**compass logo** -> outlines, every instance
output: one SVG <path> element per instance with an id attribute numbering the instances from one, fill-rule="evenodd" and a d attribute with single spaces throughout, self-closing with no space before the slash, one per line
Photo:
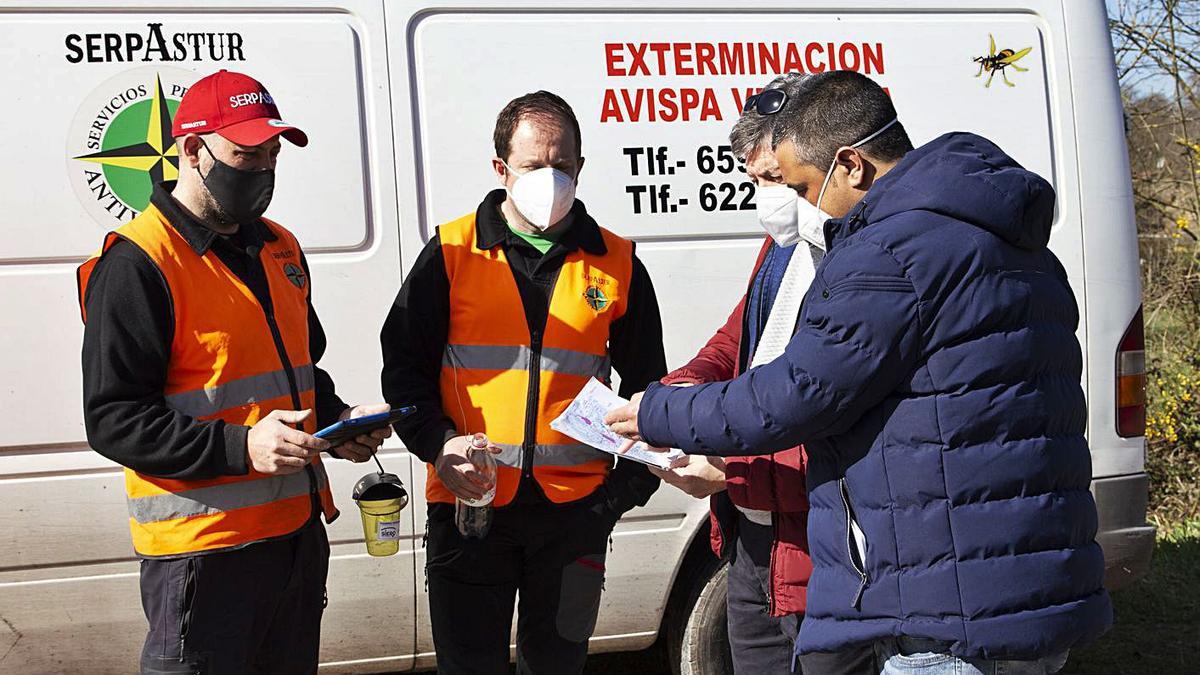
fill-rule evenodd
<path id="1" fill-rule="evenodd" d="M 171 133 L 172 119 L 181 98 L 197 75 L 189 71 L 168 67 L 142 67 L 123 72 L 98 86 L 78 109 L 68 140 L 67 157 L 67 175 L 78 198 L 92 217 L 104 227 L 115 227 L 131 220 L 147 207 L 154 184 L 174 180 L 178 177 L 179 158 Z"/>
<path id="2" fill-rule="evenodd" d="M 285 276 L 298 288 L 303 289 L 307 280 L 307 276 L 300 267 L 293 263 L 287 263 L 284 267 Z"/>
<path id="3" fill-rule="evenodd" d="M 608 306 L 609 302 L 608 298 L 601 288 L 595 285 L 591 285 L 586 290 L 584 294 L 585 302 L 594 310 L 598 312 L 603 310 Z"/>

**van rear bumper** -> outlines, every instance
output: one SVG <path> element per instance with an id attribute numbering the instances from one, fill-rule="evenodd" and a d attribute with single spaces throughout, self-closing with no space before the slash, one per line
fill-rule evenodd
<path id="1" fill-rule="evenodd" d="M 1148 476 L 1144 473 L 1094 479 L 1091 487 L 1097 506 L 1099 525 L 1097 540 L 1104 552 L 1106 566 L 1105 585 L 1110 590 L 1120 589 L 1143 577 L 1148 572 L 1155 542 L 1156 528 L 1146 522 L 1148 491 Z"/>

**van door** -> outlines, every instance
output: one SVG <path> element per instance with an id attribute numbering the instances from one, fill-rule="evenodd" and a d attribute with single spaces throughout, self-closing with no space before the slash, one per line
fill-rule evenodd
<path id="1" fill-rule="evenodd" d="M 512 97 L 545 88 L 570 102 L 580 123 L 585 164 L 577 194 L 599 223 L 638 242 L 637 251 L 652 275 L 663 314 L 668 361 L 672 367 L 685 363 L 724 320 L 742 294 L 763 234 L 755 219 L 754 191 L 726 140 L 746 98 L 780 73 L 850 69 L 872 76 L 888 90 L 915 145 L 952 130 L 980 132 L 1055 185 L 1060 196 L 1051 245 L 1067 269 L 1082 311 L 1086 313 L 1071 91 L 1061 2 L 1034 0 L 1000 10 L 996 3 L 929 0 L 910 11 L 881 0 L 856 3 L 852 9 L 813 1 L 692 6 L 675 3 L 652 3 L 597 9 L 595 4 L 566 0 L 549 7 L 541 3 L 395 4 L 387 6 L 389 51 L 392 67 L 401 220 L 417 225 L 403 230 L 406 265 L 439 225 L 474 209 L 487 191 L 498 186 L 489 165 L 496 114 Z M 678 492 L 665 487 L 636 518 L 648 518 L 650 535 L 618 539 L 608 570 L 652 584 L 609 584 L 595 640 L 604 648 L 633 633 L 655 630 L 673 572 L 684 549 L 667 523 L 686 514 L 688 506 L 671 502 Z M 1086 346 L 1088 322 L 1080 322 L 1079 339 Z"/>
<path id="2" fill-rule="evenodd" d="M 7 3 L 0 12 L 0 50 L 8 65 L 0 79 L 8 95 L 0 142 L 8 159 L 0 168 L 0 202 L 6 211 L 4 244 L 0 244 L 0 319 L 6 340 L 0 364 L 0 523 L 1 671 L 40 672 L 128 672 L 134 669 L 145 632 L 119 468 L 87 447 L 82 419 L 79 356 L 82 331 L 75 289 L 75 268 L 113 230 L 145 208 L 152 182 L 177 175 L 168 120 L 189 85 L 201 76 L 223 68 L 250 74 L 266 83 L 287 119 L 305 129 L 312 143 L 302 150 L 284 143 L 273 205 L 266 214 L 294 231 L 306 250 L 313 278 L 314 300 L 328 335 L 329 350 L 320 364 L 332 374 L 345 401 L 380 401 L 378 333 L 400 270 L 381 3 L 375 2 L 325 3 L 318 8 L 268 0 L 248 9 L 202 9 L 182 3 L 93 2 L 85 10 L 52 8 L 49 3 Z M 414 588 L 411 519 L 400 556 L 368 558 L 350 488 L 367 467 L 332 459 L 327 464 L 342 518 L 329 528 L 332 554 L 322 660 L 400 670 L 412 662 Z M 408 482 L 407 457 L 394 441 L 382 459 Z"/>

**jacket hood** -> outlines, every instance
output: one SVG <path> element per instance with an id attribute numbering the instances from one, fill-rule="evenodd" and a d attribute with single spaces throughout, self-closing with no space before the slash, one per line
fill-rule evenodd
<path id="1" fill-rule="evenodd" d="M 951 217 L 989 231 L 1011 244 L 1027 250 L 1038 250 L 1048 245 L 1054 213 L 1055 193 L 1050 184 L 1040 176 L 1022 167 L 992 142 L 978 135 L 952 131 L 910 152 L 869 190 L 864 200 L 862 215 L 867 223 L 873 223 L 902 212 L 919 210 L 928 211 Z"/>

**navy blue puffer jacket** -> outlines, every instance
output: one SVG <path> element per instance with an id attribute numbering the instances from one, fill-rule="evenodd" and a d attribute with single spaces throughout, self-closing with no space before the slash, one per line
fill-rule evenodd
<path id="1" fill-rule="evenodd" d="M 701 454 L 764 454 L 803 443 L 808 451 L 809 537 L 814 565 L 797 651 L 828 651 L 899 634 L 950 641 L 957 656 L 1018 659 L 1044 657 L 1095 639 L 1112 624 L 1102 553 L 1094 539 L 1097 527 L 1081 380 L 1082 356 L 1075 332 L 1079 313 L 1063 267 L 1048 248 L 1055 199 L 1052 187 L 981 136 L 953 132 L 911 152 L 878 181 L 847 216 L 825 224 L 829 248 L 803 304 L 796 333 L 782 356 L 729 382 L 682 388 L 651 386 L 640 407 L 639 426 L 648 442 Z"/>

